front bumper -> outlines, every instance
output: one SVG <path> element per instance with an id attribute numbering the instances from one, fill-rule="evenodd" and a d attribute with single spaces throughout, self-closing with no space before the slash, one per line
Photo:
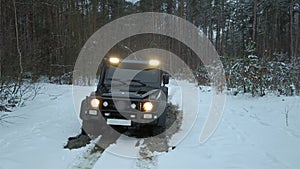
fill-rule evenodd
<path id="1" fill-rule="evenodd" d="M 101 121 L 105 120 L 106 124 L 109 125 L 131 126 L 148 124 L 146 125 L 158 125 L 160 120 L 159 119 L 161 115 L 166 113 L 161 112 L 157 112 L 163 110 L 160 108 L 164 106 L 164 102 L 160 101 L 150 100 L 132 99 L 128 100 L 128 98 L 114 98 L 114 100 L 109 97 L 103 97 L 91 96 L 93 97 L 88 97 L 82 102 L 80 116 L 82 120 L 88 121 L 92 120 Z M 142 103 L 146 102 L 151 101 L 155 106 L 152 112 L 146 112 L 142 111 Z M 88 103 L 92 98 L 97 98 L 101 100 L 100 108 L 96 109 L 92 108 Z M 132 108 L 132 104 L 135 104 L 134 108 Z"/>
<path id="2" fill-rule="evenodd" d="M 81 119 L 84 120 L 99 120 L 104 119 L 108 125 L 110 125 L 131 126 L 135 124 L 149 124 L 153 125 L 157 124 L 158 114 L 154 112 L 150 113 L 136 112 L 130 112 L 126 111 L 121 113 L 117 111 L 102 111 L 94 109 L 87 109 L 82 112 L 81 113 Z"/>

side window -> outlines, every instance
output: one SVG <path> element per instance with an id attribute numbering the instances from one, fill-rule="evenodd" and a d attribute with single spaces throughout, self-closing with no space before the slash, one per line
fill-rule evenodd
<path id="1" fill-rule="evenodd" d="M 105 61 L 103 60 L 99 65 L 96 76 L 97 78 L 97 82 L 99 86 L 102 81 L 104 77 L 105 72 L 104 68 L 105 70 Z"/>

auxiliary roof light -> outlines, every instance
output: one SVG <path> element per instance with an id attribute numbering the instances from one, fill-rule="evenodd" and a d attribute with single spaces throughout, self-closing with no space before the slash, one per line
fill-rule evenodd
<path id="1" fill-rule="evenodd" d="M 109 62 L 112 64 L 116 64 L 120 63 L 120 59 L 116 57 L 111 57 L 110 59 L 109 57 Z"/>
<path id="2" fill-rule="evenodd" d="M 149 65 L 154 66 L 159 66 L 160 65 L 160 61 L 155 59 L 151 59 L 150 61 L 149 59 Z"/>

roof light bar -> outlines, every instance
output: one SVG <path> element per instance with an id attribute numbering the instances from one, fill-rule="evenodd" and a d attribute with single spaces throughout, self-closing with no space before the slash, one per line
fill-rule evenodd
<path id="1" fill-rule="evenodd" d="M 120 59 L 116 57 L 111 57 L 110 59 L 109 57 L 109 62 L 112 64 L 116 64 L 120 63 Z"/>
<path id="2" fill-rule="evenodd" d="M 160 61 L 159 60 L 155 60 L 153 59 L 149 61 L 149 65 L 154 66 L 159 66 L 160 65 Z"/>

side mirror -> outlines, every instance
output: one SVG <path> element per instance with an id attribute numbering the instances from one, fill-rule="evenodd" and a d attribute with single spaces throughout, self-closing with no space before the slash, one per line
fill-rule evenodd
<path id="1" fill-rule="evenodd" d="M 169 75 L 167 74 L 163 74 L 163 82 L 164 86 L 165 84 L 169 84 Z"/>

